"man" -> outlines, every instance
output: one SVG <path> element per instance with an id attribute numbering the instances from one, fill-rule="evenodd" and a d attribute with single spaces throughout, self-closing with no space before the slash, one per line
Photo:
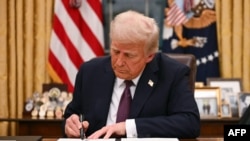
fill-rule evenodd
<path id="1" fill-rule="evenodd" d="M 183 65 L 161 53 L 158 53 L 158 46 L 159 30 L 154 19 L 145 16 L 134 11 L 129 11 L 118 14 L 111 23 L 110 37 L 111 39 L 110 56 L 97 58 L 83 64 L 78 72 L 75 83 L 75 88 L 72 101 L 67 107 L 64 115 L 65 119 L 65 125 L 64 129 L 66 137 L 80 137 L 79 129 L 83 127 L 88 139 L 106 138 L 115 137 L 165 137 L 188 138 L 194 138 L 199 136 L 200 126 L 200 118 L 197 106 L 194 98 L 193 91 L 189 86 L 188 78 L 190 74 L 190 70 L 187 66 Z M 132 80 L 133 84 L 130 88 L 132 99 L 130 111 L 126 120 L 120 122 L 116 122 L 118 108 L 122 93 L 125 87 L 124 80 Z M 79 114 L 84 114 L 85 120 L 81 123 L 79 120 Z"/>

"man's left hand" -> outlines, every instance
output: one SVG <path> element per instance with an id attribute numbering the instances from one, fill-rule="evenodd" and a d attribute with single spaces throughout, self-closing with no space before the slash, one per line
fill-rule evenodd
<path id="1" fill-rule="evenodd" d="M 98 130 L 89 136 L 88 139 L 97 139 L 103 137 L 105 139 L 107 139 L 111 137 L 112 136 L 125 136 L 126 134 L 125 122 L 119 122 L 121 123 L 112 124 L 114 125 L 109 125 L 104 127 L 99 130 Z"/>

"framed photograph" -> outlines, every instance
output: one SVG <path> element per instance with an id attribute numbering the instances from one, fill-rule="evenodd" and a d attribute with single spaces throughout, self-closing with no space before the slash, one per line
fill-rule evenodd
<path id="1" fill-rule="evenodd" d="M 238 106 L 238 93 L 242 91 L 242 80 L 239 78 L 231 78 L 233 79 L 225 78 L 207 78 L 207 85 L 213 87 L 220 87 L 221 89 L 220 101 L 221 103 L 224 102 L 229 103 L 231 109 L 232 117 L 238 117 L 239 113 Z"/>
<path id="2" fill-rule="evenodd" d="M 250 104 L 250 93 L 244 92 L 240 92 L 238 96 L 239 110 L 239 117 L 243 117 L 242 116 Z"/>
<path id="3" fill-rule="evenodd" d="M 195 90 L 194 94 L 196 102 L 198 106 L 199 111 L 201 118 L 217 118 L 219 113 L 219 107 L 218 109 L 219 104 L 220 94 L 220 88 L 218 87 L 196 87 Z"/>
<path id="4" fill-rule="evenodd" d="M 221 113 L 220 111 L 221 114 L 220 114 L 222 118 L 227 117 L 232 117 L 231 111 L 231 107 L 229 103 L 223 103 L 220 105 L 220 109 Z"/>
<path id="5" fill-rule="evenodd" d="M 204 82 L 195 82 L 195 87 L 204 87 Z"/>

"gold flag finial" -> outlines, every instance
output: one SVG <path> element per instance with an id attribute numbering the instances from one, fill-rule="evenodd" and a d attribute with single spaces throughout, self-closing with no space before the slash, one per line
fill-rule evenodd
<path id="1" fill-rule="evenodd" d="M 81 6 L 82 0 L 69 0 L 69 3 L 72 8 L 79 8 Z"/>

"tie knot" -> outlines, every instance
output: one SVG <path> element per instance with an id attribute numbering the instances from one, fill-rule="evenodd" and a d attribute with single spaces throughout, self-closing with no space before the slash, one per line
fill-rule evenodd
<path id="1" fill-rule="evenodd" d="M 124 82 L 126 85 L 126 87 L 129 87 L 133 85 L 133 81 L 131 80 L 125 80 Z"/>

